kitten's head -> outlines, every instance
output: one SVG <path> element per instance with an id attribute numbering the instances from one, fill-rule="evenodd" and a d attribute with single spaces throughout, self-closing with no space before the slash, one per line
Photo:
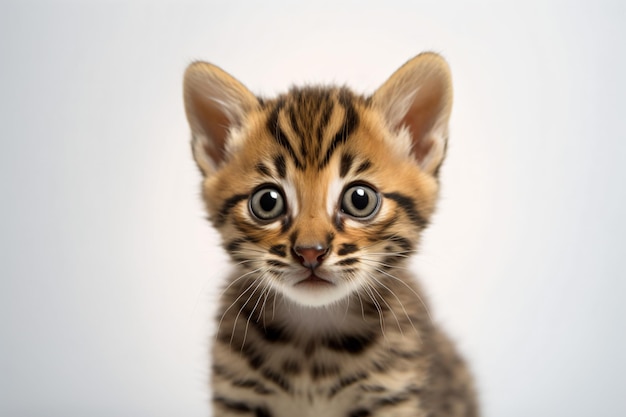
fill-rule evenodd
<path id="1" fill-rule="evenodd" d="M 192 145 L 194 157 L 204 177 L 203 196 L 212 222 L 221 233 L 226 250 L 250 278 L 302 305 L 311 306 L 326 305 L 394 279 L 394 268 L 402 264 L 413 251 L 433 211 L 438 189 L 437 175 L 445 154 L 452 95 L 449 69 L 444 60 L 436 54 L 426 53 L 413 58 L 398 70 L 370 97 L 359 96 L 344 88 L 295 88 L 273 100 L 260 100 L 239 82 L 216 66 L 201 61 L 190 65 L 185 74 L 184 93 L 187 115 L 192 131 Z"/>

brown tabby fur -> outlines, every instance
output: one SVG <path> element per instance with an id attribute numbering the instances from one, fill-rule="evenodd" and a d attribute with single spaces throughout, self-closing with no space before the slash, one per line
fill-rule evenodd
<path id="1" fill-rule="evenodd" d="M 203 174 L 203 195 L 210 218 L 222 235 L 225 247 L 236 265 L 221 299 L 216 340 L 213 347 L 213 402 L 214 416 L 300 417 L 311 416 L 338 417 L 393 416 L 477 417 L 478 413 L 471 378 L 463 362 L 445 335 L 433 324 L 417 283 L 405 268 L 434 209 L 439 187 L 437 176 L 445 153 L 452 94 L 448 65 L 436 54 L 426 53 L 408 62 L 370 97 L 359 96 L 344 88 L 310 87 L 294 89 L 272 100 L 261 100 L 221 69 L 206 63 L 192 63 L 185 76 L 185 102 L 193 136 L 194 156 Z M 353 184 L 367 184 L 380 195 L 380 209 L 369 219 L 354 218 L 342 207 L 342 193 Z M 285 201 L 285 212 L 273 221 L 260 221 L 251 211 L 249 199 L 264 184 L 279 190 Z M 326 250 L 316 267 L 304 265 L 299 250 L 316 247 Z M 308 274 L 317 274 L 329 282 L 301 285 Z"/>

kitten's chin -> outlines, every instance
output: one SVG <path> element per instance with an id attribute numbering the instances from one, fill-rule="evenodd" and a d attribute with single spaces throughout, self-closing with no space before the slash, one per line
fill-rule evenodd
<path id="1" fill-rule="evenodd" d="M 313 275 L 292 285 L 286 285 L 279 289 L 282 294 L 293 302 L 302 306 L 311 307 L 322 307 L 334 304 L 349 296 L 352 291 L 347 285 L 334 283 Z"/>

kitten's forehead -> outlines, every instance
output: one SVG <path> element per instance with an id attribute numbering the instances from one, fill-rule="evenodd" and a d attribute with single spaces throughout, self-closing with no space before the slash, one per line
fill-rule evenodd
<path id="1" fill-rule="evenodd" d="M 284 152 L 287 157 L 297 170 L 304 171 L 308 169 L 321 170 L 326 168 L 337 149 L 351 140 L 355 133 L 360 127 L 362 121 L 360 115 L 367 106 L 367 101 L 362 96 L 358 96 L 346 89 L 311 87 L 300 89 L 293 89 L 286 95 L 280 97 L 264 105 L 266 114 L 265 126 L 270 140 Z"/>

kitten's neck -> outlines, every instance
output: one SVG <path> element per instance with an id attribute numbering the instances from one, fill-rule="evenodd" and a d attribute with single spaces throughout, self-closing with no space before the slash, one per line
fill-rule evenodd
<path id="1" fill-rule="evenodd" d="M 287 328 L 296 333 L 300 333 L 311 336 L 338 333 L 352 332 L 364 330 L 372 324 L 361 312 L 357 300 L 355 305 L 353 297 L 349 297 L 327 306 L 317 307 L 304 306 L 296 303 L 280 295 L 277 295 L 278 299 L 273 314 L 275 322 Z"/>

